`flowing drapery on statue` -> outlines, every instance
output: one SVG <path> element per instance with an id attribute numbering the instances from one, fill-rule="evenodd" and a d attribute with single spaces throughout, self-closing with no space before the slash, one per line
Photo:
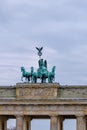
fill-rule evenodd
<path id="1" fill-rule="evenodd" d="M 38 65 L 39 67 L 35 73 L 34 68 L 35 67 L 31 67 L 31 68 L 30 72 L 27 72 L 24 67 L 21 67 L 22 77 L 21 78 L 22 82 L 24 77 L 25 79 L 25 81 L 31 83 L 37 83 L 37 80 L 40 79 L 41 83 L 46 83 L 46 79 L 48 79 L 48 83 L 53 83 L 53 82 L 55 78 L 55 68 L 57 67 L 53 66 L 51 71 L 52 72 L 48 71 L 47 66 L 47 60 L 43 60 L 41 57 L 42 55 L 42 51 L 43 47 L 40 48 L 36 47 L 36 48 L 38 51 L 38 55 L 40 59 L 39 58 Z"/>

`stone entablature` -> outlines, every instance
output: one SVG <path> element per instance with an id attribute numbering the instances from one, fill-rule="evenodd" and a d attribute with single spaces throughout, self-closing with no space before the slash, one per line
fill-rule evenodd
<path id="1" fill-rule="evenodd" d="M 57 100 L 60 99 L 64 99 L 62 98 L 67 99 L 87 99 L 87 86 L 78 86 L 80 85 L 76 86 L 77 85 L 72 86 L 68 85 L 70 86 L 63 86 L 56 83 L 51 84 L 45 83 L 47 84 L 38 84 L 40 83 L 34 84 L 28 84 L 18 83 L 14 86 L 0 86 L 0 99 L 2 99 L 7 98 L 5 99 L 14 98 L 22 98 L 35 99 L 42 98 L 40 99 L 44 98 L 48 99 L 52 98 L 56 98 Z"/>
<path id="2" fill-rule="evenodd" d="M 8 114 L 9 115 L 13 115 L 19 113 L 21 113 L 25 115 L 39 115 L 37 114 L 45 115 L 49 115 L 54 113 L 55 114 L 64 115 L 68 114 L 67 115 L 71 114 L 72 115 L 77 115 L 78 113 L 87 115 L 87 87 L 85 86 L 60 86 L 60 85 L 56 83 L 52 84 L 23 84 L 19 83 L 15 86 L 7 87 L 0 87 L 0 114 L 4 114 L 4 115 Z"/>
<path id="3" fill-rule="evenodd" d="M 58 97 L 63 98 L 68 98 L 68 99 L 72 98 L 77 99 L 75 98 L 80 99 L 86 99 L 87 97 L 87 86 L 73 85 L 74 86 L 70 85 L 72 86 L 60 86 L 59 89 L 58 93 L 59 91 Z"/>
<path id="4" fill-rule="evenodd" d="M 2 99 L 7 98 L 5 99 L 10 98 L 16 98 L 16 88 L 13 86 L 9 87 L 11 86 L 0 86 L 0 99 Z"/>
<path id="5" fill-rule="evenodd" d="M 52 121 L 50 121 L 51 125 L 50 130 L 63 130 L 62 127 L 63 126 L 62 124 L 64 119 L 67 118 L 77 119 L 77 130 L 86 130 L 86 126 L 87 108 L 87 86 L 62 86 L 56 83 L 50 84 L 47 83 L 43 84 L 38 83 L 36 84 L 29 84 L 19 83 L 14 86 L 3 87 L 2 85 L 0 88 L 0 130 L 6 130 L 6 123 L 7 119 L 12 118 L 16 118 L 16 130 L 30 130 L 30 128 L 29 124 L 33 118 L 48 118 Z M 80 122 L 82 125 L 79 126 Z M 3 126 L 4 123 L 4 128 Z"/>

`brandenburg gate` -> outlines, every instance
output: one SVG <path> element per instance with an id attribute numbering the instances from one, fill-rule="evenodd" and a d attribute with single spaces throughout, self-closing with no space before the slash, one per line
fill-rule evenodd
<path id="1" fill-rule="evenodd" d="M 59 84 L 55 83 L 50 83 L 44 84 L 46 83 L 41 84 L 37 83 L 38 84 L 25 84 L 19 83 L 15 85 L 17 86 L 1 87 L 0 88 L 0 130 L 6 130 L 6 128 L 7 120 L 10 118 L 15 118 L 16 120 L 16 130 L 31 130 L 31 120 L 34 119 L 38 118 L 41 119 L 50 119 L 50 130 L 63 130 L 62 124 L 63 124 L 64 119 L 76 119 L 77 121 L 77 130 L 87 130 L 87 117 L 86 119 L 87 113 L 87 86 L 60 86 Z"/>
<path id="2" fill-rule="evenodd" d="M 63 121 L 66 119 L 76 119 L 76 124 L 77 130 L 87 130 L 87 86 L 69 86 L 63 85 L 63 86 L 58 83 L 53 82 L 55 74 L 54 67 L 53 67 L 51 72 L 48 72 L 47 67 L 47 61 L 40 58 L 38 63 L 39 65 L 37 72 L 35 72 L 33 67 L 31 67 L 31 72 L 26 72 L 24 68 L 25 67 L 21 67 L 22 75 L 22 79 L 25 78 L 26 82 L 17 83 L 15 86 L 0 86 L 0 130 L 6 130 L 7 128 L 7 120 L 12 118 L 16 119 L 16 130 L 31 130 L 31 120 L 34 119 L 50 119 L 50 130 L 63 130 Z M 41 52 L 42 48 L 37 48 L 38 50 L 38 55 L 41 56 Z M 38 83 L 38 78 L 41 82 Z M 48 78 L 48 82 L 46 81 Z"/>

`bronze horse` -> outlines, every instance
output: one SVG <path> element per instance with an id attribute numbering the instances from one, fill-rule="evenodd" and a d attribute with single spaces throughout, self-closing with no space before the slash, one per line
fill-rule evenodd
<path id="1" fill-rule="evenodd" d="M 26 72 L 25 68 L 23 67 L 21 67 L 22 77 L 21 78 L 22 82 L 24 77 L 26 81 L 26 82 L 30 82 L 31 74 L 30 72 Z"/>

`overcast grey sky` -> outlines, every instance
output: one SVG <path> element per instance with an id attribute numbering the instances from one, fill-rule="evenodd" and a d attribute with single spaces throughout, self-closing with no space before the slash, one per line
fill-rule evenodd
<path id="1" fill-rule="evenodd" d="M 23 66 L 27 69 L 29 70 L 31 66 L 33 66 L 37 68 L 38 64 L 37 61 L 38 59 L 37 52 L 35 49 L 36 46 L 42 46 L 44 47 L 43 54 L 43 58 L 48 60 L 48 63 L 49 71 L 53 65 L 56 65 L 56 82 L 58 82 L 61 84 L 68 84 L 66 85 L 73 84 L 87 84 L 87 49 L 87 1 L 85 0 L 80 1 L 78 0 L 62 0 L 64 1 L 58 0 L 51 0 L 53 1 L 47 0 L 2 0 L 4 1 L 0 1 L 0 73 L 1 71 L 0 80 L 0 85 L 14 85 L 18 82 L 20 82 L 21 73 L 20 71 L 20 67 Z"/>
<path id="2" fill-rule="evenodd" d="M 21 74 L 20 67 L 23 66 L 28 70 L 29 70 L 31 66 L 34 66 L 36 70 L 38 66 L 37 60 L 38 61 L 37 51 L 36 51 L 35 47 L 38 46 L 38 47 L 42 46 L 44 47 L 43 54 L 43 58 L 47 60 L 48 62 L 48 69 L 51 70 L 52 66 L 56 64 L 56 80 L 54 81 L 58 82 L 63 85 L 67 85 L 72 84 L 76 85 L 78 84 L 83 85 L 87 85 L 87 1 L 85 0 L 3 0 L 1 1 L 0 2 L 0 85 L 15 85 L 16 83 L 22 81 L 20 80 Z"/>

